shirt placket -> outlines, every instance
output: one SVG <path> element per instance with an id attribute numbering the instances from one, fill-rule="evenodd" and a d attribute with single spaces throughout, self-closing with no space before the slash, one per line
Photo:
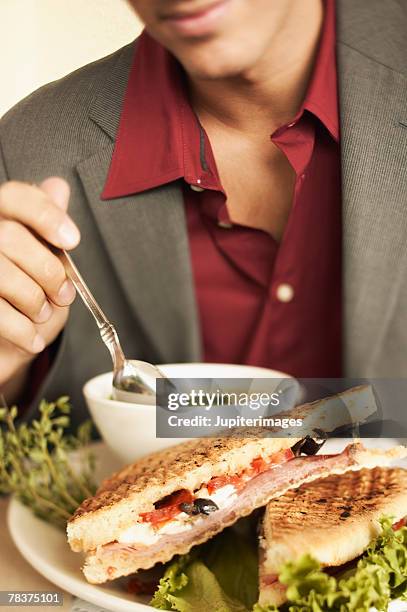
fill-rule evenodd
<path id="1" fill-rule="evenodd" d="M 304 112 L 292 122 L 276 130 L 271 137 L 272 142 L 282 151 L 295 171 L 296 176 L 291 210 L 283 236 L 277 252 L 268 288 L 266 292 L 262 311 L 256 330 L 246 357 L 246 363 L 261 362 L 261 356 L 273 354 L 272 345 L 274 336 L 270 337 L 269 330 L 274 329 L 276 334 L 281 334 L 287 337 L 287 329 L 279 330 L 278 321 L 281 318 L 287 321 L 298 297 L 298 293 L 301 289 L 297 282 L 300 277 L 299 270 L 293 266 L 293 257 L 288 257 L 292 244 L 291 233 L 296 221 L 297 207 L 301 205 L 301 195 L 307 176 L 307 169 L 311 161 L 315 142 L 315 125 L 313 119 L 308 113 Z M 281 341 L 277 340 L 276 344 L 281 346 Z M 296 256 L 295 261 L 300 261 Z"/>

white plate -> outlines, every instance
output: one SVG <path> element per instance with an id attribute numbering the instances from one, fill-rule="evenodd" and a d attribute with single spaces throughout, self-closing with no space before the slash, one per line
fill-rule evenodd
<path id="1" fill-rule="evenodd" d="M 97 586 L 87 583 L 80 569 L 81 561 L 80 555 L 72 552 L 67 544 L 64 533 L 47 523 L 35 517 L 30 510 L 16 500 L 12 500 L 9 507 L 8 518 L 8 525 L 13 540 L 23 557 L 41 574 L 60 588 L 82 599 L 113 612 L 148 612 L 154 609 L 148 605 L 148 598 L 128 594 L 125 590 L 124 583 L 119 580 L 104 586 Z M 103 443 L 96 443 L 94 447 L 95 454 L 99 457 L 98 478 L 107 475 L 120 467 Z M 397 440 L 365 440 L 366 446 L 386 447 L 395 444 Z M 344 446 L 345 441 L 338 442 L 330 441 L 325 447 L 327 452 L 335 452 Z M 406 602 L 393 602 L 389 608 L 393 612 L 406 612 Z M 402 461 L 403 467 L 407 467 L 406 461 Z"/>
<path id="2" fill-rule="evenodd" d="M 8 525 L 13 540 L 23 557 L 42 575 L 60 588 L 84 600 L 113 612 L 150 612 L 153 608 L 148 605 L 148 597 L 140 597 L 126 593 L 124 581 L 115 581 L 104 586 L 98 586 L 87 583 L 81 571 L 81 555 L 71 551 L 67 543 L 65 534 L 53 526 L 35 517 L 31 511 L 14 498 L 10 503 L 8 514 Z M 99 479 L 110 474 L 121 466 L 103 443 L 95 443 L 92 449 L 97 457 L 98 472 L 97 477 Z"/>

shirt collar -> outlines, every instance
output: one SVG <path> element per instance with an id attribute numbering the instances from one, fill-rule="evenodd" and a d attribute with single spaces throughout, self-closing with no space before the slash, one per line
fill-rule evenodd
<path id="1" fill-rule="evenodd" d="M 303 108 L 313 113 L 326 127 L 336 142 L 339 142 L 339 119 L 337 73 L 336 58 L 336 30 L 335 7 L 335 0 L 325 0 L 325 11 L 324 22 L 317 55 L 313 73 L 303 105 Z"/>
<path id="2" fill-rule="evenodd" d="M 103 201 L 142 192 L 182 178 L 188 183 L 207 188 L 219 189 L 219 179 L 208 139 L 189 103 L 184 74 L 179 64 L 171 54 L 144 31 L 136 42 L 134 56 L 124 100 L 112 159 L 102 196 Z M 335 46 L 335 13 L 334 0 L 325 0 L 325 13 L 324 24 L 313 74 L 300 114 L 306 109 L 319 118 L 337 142 L 339 137 L 338 103 Z"/>

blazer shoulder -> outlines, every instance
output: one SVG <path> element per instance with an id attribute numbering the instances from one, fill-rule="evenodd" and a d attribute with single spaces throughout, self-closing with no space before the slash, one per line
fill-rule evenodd
<path id="1" fill-rule="evenodd" d="M 337 16 L 338 42 L 350 47 L 377 62 L 386 66 L 395 71 L 405 75 L 407 71 L 406 59 L 407 55 L 407 0 L 337 0 Z"/>
<path id="2" fill-rule="evenodd" d="M 90 121 L 86 121 L 95 99 L 108 87 L 116 87 L 119 96 L 121 83 L 126 83 L 132 59 L 135 41 L 105 57 L 80 68 L 60 79 L 43 86 L 29 95 L 18 103 L 4 115 L 0 121 L 0 137 L 6 161 L 16 159 L 27 149 L 32 151 L 36 146 L 40 152 L 43 143 L 58 148 L 67 144 L 73 146 L 80 145 L 83 140 L 92 140 L 91 135 L 92 126 Z"/>

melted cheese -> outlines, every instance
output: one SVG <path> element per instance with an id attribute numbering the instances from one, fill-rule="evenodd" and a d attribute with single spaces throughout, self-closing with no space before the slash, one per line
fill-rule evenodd
<path id="1" fill-rule="evenodd" d="M 121 544 L 142 544 L 147 546 L 155 543 L 160 538 L 150 523 L 136 523 L 136 524 L 124 531 L 117 540 Z"/>
<path id="2" fill-rule="evenodd" d="M 210 499 L 221 509 L 227 506 L 234 501 L 237 497 L 237 492 L 234 486 L 229 484 L 214 491 L 210 495 L 206 487 L 199 490 L 195 495 L 198 498 Z"/>

